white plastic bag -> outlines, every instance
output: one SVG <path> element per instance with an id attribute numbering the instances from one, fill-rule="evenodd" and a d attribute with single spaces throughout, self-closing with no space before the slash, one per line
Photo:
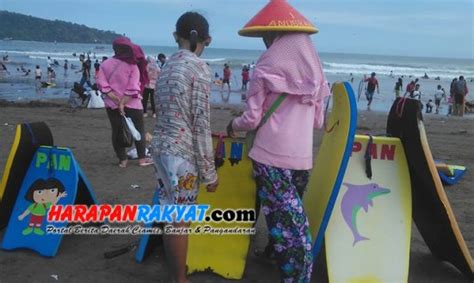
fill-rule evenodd
<path id="1" fill-rule="evenodd" d="M 125 120 L 130 131 L 134 139 L 134 140 L 139 141 L 141 140 L 141 135 L 137 129 L 135 127 L 131 118 L 126 116 L 124 116 Z"/>
<path id="2" fill-rule="evenodd" d="M 138 155 L 137 150 L 135 147 L 132 147 L 127 153 L 128 158 L 132 160 L 138 159 Z M 145 148 L 145 153 L 146 157 L 151 157 L 151 153 L 149 149 L 147 148 Z"/>

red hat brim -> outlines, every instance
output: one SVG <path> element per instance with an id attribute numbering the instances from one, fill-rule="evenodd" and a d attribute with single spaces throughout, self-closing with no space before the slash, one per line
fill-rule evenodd
<path id="1" fill-rule="evenodd" d="M 265 32 L 300 32 L 312 34 L 317 33 L 318 29 L 314 25 L 295 9 L 285 0 L 271 0 L 265 7 L 244 26 L 244 28 L 239 31 L 239 35 L 253 37 L 262 37 Z"/>

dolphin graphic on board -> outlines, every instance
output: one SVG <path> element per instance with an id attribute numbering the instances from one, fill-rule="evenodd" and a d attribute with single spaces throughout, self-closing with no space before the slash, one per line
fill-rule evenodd
<path id="1" fill-rule="evenodd" d="M 357 226 L 357 214 L 362 207 L 368 213 L 369 206 L 373 206 L 373 199 L 378 196 L 390 193 L 389 189 L 380 187 L 378 184 L 372 183 L 364 185 L 355 185 L 347 183 L 343 184 L 348 188 L 341 201 L 341 209 L 343 217 L 346 223 L 353 234 L 354 238 L 353 247 L 357 242 L 370 239 L 360 235 Z"/>

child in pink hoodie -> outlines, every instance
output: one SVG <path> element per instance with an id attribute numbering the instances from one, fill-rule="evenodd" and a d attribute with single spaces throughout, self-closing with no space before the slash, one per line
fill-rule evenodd
<path id="1" fill-rule="evenodd" d="M 286 93 L 286 98 L 266 122 L 258 130 L 249 157 L 253 160 L 258 192 L 270 235 L 270 244 L 273 244 L 273 254 L 279 265 L 285 279 L 294 279 L 298 282 L 309 282 L 312 268 L 312 241 L 307 218 L 303 210 L 302 195 L 308 181 L 313 162 L 313 129 L 322 127 L 324 112 L 324 98 L 331 94 L 314 47 L 308 34 L 300 33 L 286 33 L 266 39 L 268 49 L 257 62 L 248 92 L 246 109 L 242 116 L 233 120 L 228 128 L 230 136 L 235 131 L 250 131 L 258 127 L 264 114 L 281 94 Z"/>
<path id="2" fill-rule="evenodd" d="M 252 77 L 247 95 L 246 109 L 242 116 L 232 120 L 227 129 L 230 136 L 235 135 L 234 131 L 249 131 L 258 129 L 249 156 L 253 161 L 254 173 L 257 185 L 258 196 L 266 221 L 270 236 L 269 245 L 266 250 L 271 252 L 279 267 L 282 282 L 310 282 L 313 261 L 311 235 L 307 218 L 303 210 L 302 195 L 309 180 L 309 172 L 313 164 L 313 129 L 322 127 L 324 116 L 324 99 L 331 94 L 317 54 L 309 35 L 318 31 L 284 0 L 273 0 L 238 33 L 242 35 L 262 37 L 268 49 L 259 59 Z M 286 94 L 284 100 L 262 125 L 262 118 L 272 105 L 282 94 Z M 296 17 L 301 25 L 275 26 L 276 22 L 286 23 L 286 19 Z"/>

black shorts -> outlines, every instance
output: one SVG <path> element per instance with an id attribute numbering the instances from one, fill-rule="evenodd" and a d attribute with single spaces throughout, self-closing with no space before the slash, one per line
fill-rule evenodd
<path id="1" fill-rule="evenodd" d="M 436 106 L 440 106 L 441 100 L 442 99 L 435 99 L 435 104 Z"/>
<path id="2" fill-rule="evenodd" d="M 230 82 L 229 78 L 224 78 L 222 83 L 225 84 L 230 84 Z"/>
<path id="3" fill-rule="evenodd" d="M 36 76 L 35 79 L 37 80 L 41 80 L 41 76 Z"/>
<path id="4" fill-rule="evenodd" d="M 464 96 L 461 94 L 455 94 L 454 96 L 455 104 L 463 104 L 464 102 Z"/>

